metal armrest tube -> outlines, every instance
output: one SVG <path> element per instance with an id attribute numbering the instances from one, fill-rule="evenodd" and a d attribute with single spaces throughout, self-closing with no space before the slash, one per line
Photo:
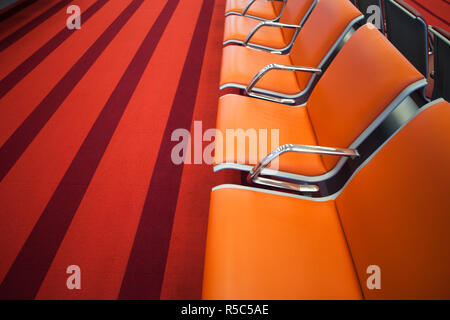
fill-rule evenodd
<path id="1" fill-rule="evenodd" d="M 295 104 L 295 99 L 285 98 L 268 96 L 268 95 L 260 93 L 249 93 L 249 96 L 257 98 L 268 101 L 276 102 L 276 103 L 292 105 Z"/>
<path id="2" fill-rule="evenodd" d="M 245 7 L 242 12 L 242 15 L 245 16 L 247 12 L 256 0 L 249 0 L 249 1 Z M 288 0 L 265 0 L 268 1 L 280 1 L 285 2 Z"/>
<path id="3" fill-rule="evenodd" d="M 304 72 L 317 73 L 321 73 L 322 71 L 321 69 L 308 67 L 296 66 L 287 65 L 273 64 L 269 64 L 259 71 L 256 75 L 251 81 L 249 85 L 245 89 L 247 94 L 250 94 L 252 90 L 258 81 L 267 73 L 272 70 L 280 70 L 287 71 Z"/>
<path id="4" fill-rule="evenodd" d="M 277 27 L 284 28 L 299 29 L 303 28 L 299 25 L 288 24 L 270 21 L 262 21 L 252 29 L 246 38 L 243 44 L 244 45 L 246 46 L 250 46 L 249 42 L 250 40 L 258 30 L 264 26 Z"/>
<path id="5" fill-rule="evenodd" d="M 246 14 L 249 9 L 253 4 L 256 0 L 249 0 L 249 1 L 245 7 L 242 12 L 242 15 L 246 15 Z"/>
<path id="6" fill-rule="evenodd" d="M 327 155 L 351 157 L 352 158 L 359 157 L 358 151 L 354 149 L 336 148 L 317 146 L 287 144 L 279 147 L 266 156 L 266 157 L 249 172 L 247 179 L 248 183 L 257 183 L 291 190 L 309 192 L 316 192 L 320 190 L 317 185 L 302 185 L 284 181 L 259 177 L 262 172 L 270 163 L 283 154 L 288 152 L 303 153 L 310 153 Z"/>

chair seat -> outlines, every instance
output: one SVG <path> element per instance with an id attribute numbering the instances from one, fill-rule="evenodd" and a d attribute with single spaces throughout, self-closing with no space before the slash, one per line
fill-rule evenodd
<path id="1" fill-rule="evenodd" d="M 237 44 L 245 41 L 250 32 L 262 21 L 242 16 L 232 15 L 225 18 L 224 41 L 234 40 Z M 250 41 L 251 43 L 273 48 L 280 49 L 284 48 L 289 44 L 284 40 L 282 29 L 278 27 L 263 26 L 252 37 Z"/>
<path id="2" fill-rule="evenodd" d="M 251 190 L 223 187 L 212 192 L 207 241 L 205 268 L 203 287 L 203 299 L 254 299 L 258 300 L 283 299 L 362 299 L 357 278 L 340 224 L 334 201 L 319 202 Z"/>
<path id="3" fill-rule="evenodd" d="M 286 106 L 263 100 L 237 95 L 230 95 L 221 96 L 219 103 L 217 119 L 217 129 L 224 135 L 224 145 L 223 149 L 216 146 L 215 155 L 215 165 L 223 162 L 253 165 L 257 163 L 251 159 L 247 147 L 245 151 L 245 161 L 240 160 L 237 155 L 237 138 L 232 141 L 226 141 L 226 129 L 241 129 L 245 131 L 249 129 L 256 130 L 257 136 L 259 133 L 259 129 L 267 129 L 267 143 L 265 152 L 261 152 L 258 148 L 257 161 L 260 162 L 264 156 L 272 151 L 278 146 L 273 147 L 272 145 L 270 129 L 279 129 L 279 145 L 290 144 L 317 145 L 314 133 L 309 118 L 306 107 L 294 107 Z M 289 172 L 310 176 L 316 176 L 327 172 L 320 155 L 315 154 L 293 153 L 289 153 L 281 156 L 279 160 L 279 170 Z M 227 153 L 226 143 L 234 143 L 234 154 Z"/>
<path id="4" fill-rule="evenodd" d="M 286 55 L 278 55 L 239 46 L 228 46 L 223 49 L 220 84 L 221 86 L 228 83 L 238 84 L 246 87 L 260 70 L 269 64 L 274 63 L 288 65 L 292 65 L 290 58 Z M 255 88 L 268 90 L 288 94 L 296 94 L 302 91 L 304 87 L 299 86 L 295 72 L 289 71 L 272 70 L 265 75 L 257 84 Z"/>
<path id="5" fill-rule="evenodd" d="M 268 20 L 272 20 L 276 18 L 279 14 L 283 5 L 283 1 L 274 1 L 256 0 L 251 6 L 247 12 L 248 15 L 255 16 L 264 19 Z M 226 0 L 226 8 L 225 13 L 235 12 L 242 13 L 245 8 L 250 0 Z"/>

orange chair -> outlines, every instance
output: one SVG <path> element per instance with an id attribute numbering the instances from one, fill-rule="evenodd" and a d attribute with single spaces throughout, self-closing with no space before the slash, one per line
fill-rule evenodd
<path id="1" fill-rule="evenodd" d="M 314 9 L 298 36 L 289 54 L 285 55 L 280 55 L 241 46 L 228 46 L 224 48 L 223 53 L 220 84 L 222 89 L 232 87 L 243 89 L 247 87 L 253 92 L 261 93 L 276 98 L 282 98 L 285 103 L 300 104 L 306 100 L 315 82 L 319 76 L 321 70 L 317 70 L 325 67 L 336 52 L 354 31 L 355 24 L 363 19 L 363 15 L 347 0 L 321 0 Z M 266 73 L 272 64 L 282 65 L 287 71 L 272 71 L 266 75 Z M 252 87 L 248 85 L 253 82 Z M 257 85 L 253 84 L 258 80 Z"/>
<path id="2" fill-rule="evenodd" d="M 418 114 L 396 133 L 363 164 L 339 193 L 327 198 L 312 198 L 234 185 L 224 185 L 212 189 L 203 282 L 203 299 L 443 299 L 450 299 L 450 200 L 446 184 L 450 179 L 450 104 L 442 100 L 421 109 Z"/>
<path id="3" fill-rule="evenodd" d="M 270 51 L 288 52 L 299 31 L 319 0 L 287 0 L 286 5 L 280 16 L 279 21 L 262 21 L 244 16 L 232 15 L 226 17 L 224 31 L 224 45 L 231 44 L 245 44 L 251 37 L 251 45 L 258 48 Z"/>
<path id="4" fill-rule="evenodd" d="M 232 15 L 236 15 L 248 17 L 261 20 L 270 20 L 275 21 L 279 20 L 281 14 L 288 0 L 227 0 L 225 12 L 225 16 Z"/>
<path id="5" fill-rule="evenodd" d="M 225 138 L 223 144 L 216 143 L 215 156 L 215 171 L 229 168 L 247 171 L 252 170 L 252 165 L 262 161 L 267 153 L 274 149 L 271 139 L 260 136 L 260 131 L 277 129 L 279 134 L 278 146 L 296 144 L 315 149 L 319 146 L 336 147 L 326 150 L 328 154 L 318 154 L 310 150 L 305 153 L 289 152 L 284 148 L 275 151 L 280 156 L 278 170 L 264 170 L 274 176 L 299 181 L 317 182 L 325 180 L 335 175 L 342 167 L 349 157 L 354 157 L 358 155 L 355 150 L 391 112 L 404 102 L 408 96 L 426 85 L 426 80 L 379 31 L 369 25 L 365 25 L 356 31 L 332 62 L 324 76 L 319 80 L 306 104 L 298 107 L 286 106 L 276 103 L 239 95 L 225 95 L 220 98 L 216 126 Z M 227 131 L 237 132 L 241 130 L 245 132 L 252 131 L 256 136 L 257 153 L 239 150 L 239 135 L 228 136 Z M 290 77 L 295 77 L 294 72 L 285 72 L 284 78 L 280 74 L 278 82 L 286 83 Z"/>

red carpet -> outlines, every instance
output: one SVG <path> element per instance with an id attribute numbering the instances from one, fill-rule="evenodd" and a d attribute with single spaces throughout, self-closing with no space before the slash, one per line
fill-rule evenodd
<path id="1" fill-rule="evenodd" d="M 175 129 L 186 128 L 193 134 L 193 121 L 202 121 L 203 130 L 215 127 L 225 0 L 168 0 L 160 1 L 138 0 L 26 0 L 0 14 L 0 298 L 47 299 L 200 299 L 210 188 L 221 183 L 239 183 L 240 175 L 233 171 L 213 174 L 211 166 L 205 164 L 173 165 L 170 156 L 172 148 L 171 134 Z M 448 0 L 421 1 L 408 0 L 424 14 L 428 22 L 448 29 Z M 82 11 L 82 28 L 73 32 L 66 28 L 66 7 L 71 4 L 79 5 Z M 66 268 L 71 265 L 79 265 L 82 273 L 82 290 L 68 290 Z"/>
<path id="2" fill-rule="evenodd" d="M 82 29 L 69 32 L 65 27 L 67 1 L 41 1 L 31 4 L 21 11 L 17 24 L 11 23 L 18 13 L 0 22 L 4 37 L 0 41 L 0 97 L 0 175 L 0 251 L 0 298 L 76 299 L 94 298 L 99 299 L 200 299 L 205 234 L 211 186 L 238 180 L 238 175 L 213 174 L 209 164 L 174 166 L 170 158 L 172 130 L 179 128 L 191 129 L 192 121 L 201 120 L 204 130 L 215 126 L 224 6 L 223 0 L 143 1 L 73 0 L 82 10 Z M 82 269 L 82 290 L 68 290 L 66 268 L 74 263 Z"/>

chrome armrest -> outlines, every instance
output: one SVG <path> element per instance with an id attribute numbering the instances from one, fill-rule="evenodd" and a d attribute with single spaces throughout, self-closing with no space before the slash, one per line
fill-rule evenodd
<path id="1" fill-rule="evenodd" d="M 249 1 L 245 7 L 242 12 L 242 16 L 243 15 L 245 16 L 250 7 L 251 7 L 256 0 L 249 0 Z"/>
<path id="2" fill-rule="evenodd" d="M 321 73 L 322 71 L 321 69 L 308 67 L 296 66 L 287 65 L 275 64 L 269 64 L 259 71 L 251 81 L 245 90 L 248 95 L 251 95 L 253 89 L 258 81 L 267 73 L 272 70 L 293 71 L 298 72 Z"/>
<path id="3" fill-rule="evenodd" d="M 252 40 L 251 39 L 259 29 L 265 26 L 273 27 L 288 28 L 295 29 L 299 29 L 303 28 L 299 25 L 290 24 L 282 23 L 271 21 L 262 21 L 252 29 L 246 38 L 243 43 L 243 45 L 248 47 L 254 45 L 248 41 Z M 276 50 L 279 48 L 271 48 L 270 49 Z"/>
<path id="4" fill-rule="evenodd" d="M 316 185 L 303 185 L 290 182 L 261 177 L 260 176 L 262 171 L 276 159 L 285 153 L 291 152 L 300 153 L 308 153 L 349 157 L 354 158 L 359 157 L 358 151 L 354 149 L 336 148 L 317 146 L 287 144 L 279 147 L 266 156 L 266 157 L 250 171 L 247 178 L 247 182 L 259 184 L 291 190 L 303 192 L 318 192 L 320 188 Z"/>
<path id="5" fill-rule="evenodd" d="M 247 4 L 243 10 L 242 13 L 243 16 L 245 16 L 247 12 L 256 0 L 249 0 Z M 268 1 L 276 1 L 287 2 L 287 0 L 265 0 Z"/>

